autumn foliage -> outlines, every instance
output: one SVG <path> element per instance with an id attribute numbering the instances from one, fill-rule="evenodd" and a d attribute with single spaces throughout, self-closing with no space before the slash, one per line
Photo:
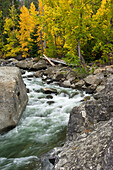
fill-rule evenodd
<path id="1" fill-rule="evenodd" d="M 14 57 L 21 54 L 23 58 L 24 57 L 38 56 L 43 53 L 50 57 L 57 57 L 64 58 L 67 62 L 72 63 L 77 63 L 79 60 L 92 61 L 99 59 L 103 61 L 108 61 L 108 56 L 113 53 L 113 0 L 95 0 L 91 1 L 87 0 L 58 0 L 54 1 L 50 0 L 38 0 L 38 11 L 33 3 L 31 3 L 30 10 L 24 6 L 20 9 L 20 14 L 17 14 L 16 10 L 14 6 L 10 9 L 9 15 L 3 24 L 1 19 L 0 24 L 0 55 L 6 57 Z M 1 11 L 0 17 L 2 17 L 2 13 Z M 2 30 L 2 25 L 4 26 Z"/>

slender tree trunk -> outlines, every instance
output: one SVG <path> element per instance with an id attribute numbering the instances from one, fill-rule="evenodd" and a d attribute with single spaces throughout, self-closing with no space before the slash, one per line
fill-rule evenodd
<path id="1" fill-rule="evenodd" d="M 41 48 L 42 54 L 44 50 L 43 49 L 43 41 L 42 30 L 40 30 L 40 34 L 41 42 Z M 38 7 L 39 15 L 41 15 L 40 10 L 39 4 L 39 0 L 37 0 L 38 4 Z"/>
<path id="2" fill-rule="evenodd" d="M 41 43 L 41 50 L 43 54 L 43 42 L 42 35 L 42 31 L 40 30 Z"/>
<path id="3" fill-rule="evenodd" d="M 46 49 L 46 39 L 44 37 L 44 49 Z"/>
<path id="4" fill-rule="evenodd" d="M 43 22 L 43 26 L 44 38 L 44 48 L 46 51 L 46 44 L 45 31 L 45 26 Z M 43 17 L 44 15 L 44 6 L 42 6 L 42 7 Z"/>
<path id="5" fill-rule="evenodd" d="M 23 7 L 24 4 L 25 6 L 25 0 L 20 1 L 23 3 L 21 3 Z"/>
<path id="6" fill-rule="evenodd" d="M 80 44 L 80 40 L 78 40 L 78 56 L 80 60 L 81 62 L 82 60 L 81 53 Z"/>
<path id="7" fill-rule="evenodd" d="M 82 64 L 85 64 L 85 61 L 81 53 L 80 40 L 78 38 L 78 55 L 79 59 Z"/>
<path id="8" fill-rule="evenodd" d="M 54 35 L 55 37 L 55 46 L 56 54 L 56 58 L 58 56 L 57 51 L 57 46 L 56 37 L 57 39 L 56 35 Z"/>
<path id="9" fill-rule="evenodd" d="M 14 0 L 12 0 L 12 7 L 14 4 Z"/>
<path id="10" fill-rule="evenodd" d="M 78 56 L 81 63 L 85 63 L 85 61 L 82 56 L 81 53 L 80 39 L 78 37 L 77 43 L 78 41 Z M 82 31 L 82 10 L 80 13 L 80 20 L 81 18 L 80 23 L 80 34 Z"/>

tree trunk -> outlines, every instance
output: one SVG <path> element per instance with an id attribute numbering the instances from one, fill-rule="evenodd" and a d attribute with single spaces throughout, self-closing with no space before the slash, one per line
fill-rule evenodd
<path id="1" fill-rule="evenodd" d="M 80 44 L 80 40 L 78 38 L 78 56 L 81 63 L 84 64 L 85 62 L 85 61 L 81 54 Z"/>
<path id="2" fill-rule="evenodd" d="M 42 30 L 40 30 L 40 34 L 41 42 L 41 48 L 42 54 L 44 50 L 43 49 L 43 39 Z M 39 0 L 37 0 L 38 4 L 38 7 L 39 15 L 41 15 L 40 10 L 39 4 Z"/>
<path id="3" fill-rule="evenodd" d="M 12 7 L 14 4 L 14 0 L 12 0 Z"/>
<path id="4" fill-rule="evenodd" d="M 56 58 L 58 56 L 57 51 L 57 46 L 56 37 L 57 39 L 56 35 L 54 35 L 55 37 L 55 46 L 56 54 Z"/>

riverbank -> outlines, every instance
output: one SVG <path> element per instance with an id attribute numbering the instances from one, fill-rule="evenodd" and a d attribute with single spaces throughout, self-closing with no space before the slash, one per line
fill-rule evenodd
<path id="1" fill-rule="evenodd" d="M 60 169 L 67 170 L 67 169 L 74 170 L 84 169 L 91 170 L 89 169 L 98 170 L 102 170 L 100 169 L 109 170 L 107 169 L 112 170 L 113 168 L 113 139 L 112 141 L 113 135 L 113 66 L 105 66 L 107 67 L 95 70 L 94 75 L 91 75 L 85 78 L 86 83 L 87 81 L 88 88 L 96 87 L 96 90 L 93 89 L 94 93 L 93 94 L 93 99 L 89 101 L 86 101 L 78 107 L 73 108 L 70 114 L 70 116 L 67 133 L 67 140 L 64 146 L 59 151 L 56 164 L 54 169 L 57 170 L 62 170 Z M 84 86 L 84 82 L 83 84 L 82 88 Z"/>
<path id="2" fill-rule="evenodd" d="M 113 115 L 113 66 L 107 66 L 100 68 L 96 69 L 93 74 L 87 76 L 82 78 L 77 76 L 73 69 L 66 66 L 58 65 L 54 67 L 49 65 L 46 61 L 42 60 L 37 63 L 32 60 L 26 60 L 18 61 L 14 59 L 9 59 L 6 64 L 3 61 L 2 65 L 8 65 L 12 66 L 13 65 L 17 66 L 22 69 L 31 70 L 35 71 L 32 77 L 41 77 L 48 84 L 53 82 L 57 82 L 60 86 L 76 88 L 79 89 L 84 90 L 88 93 L 94 94 L 93 95 L 92 99 L 88 96 L 83 99 L 83 104 L 78 107 L 74 107 L 71 112 L 68 125 L 67 135 L 67 139 L 65 145 L 61 148 L 57 148 L 51 153 L 46 156 L 47 160 L 49 160 L 51 165 L 57 170 L 63 170 L 72 169 L 76 170 L 83 169 L 109 169 L 109 170 L 113 169 L 112 160 L 112 144 L 112 135 L 113 137 L 112 131 L 113 127 L 112 123 Z M 79 82 L 78 79 L 82 79 Z"/>

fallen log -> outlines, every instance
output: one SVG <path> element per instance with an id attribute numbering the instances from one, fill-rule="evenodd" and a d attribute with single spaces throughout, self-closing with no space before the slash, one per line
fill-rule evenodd
<path id="1" fill-rule="evenodd" d="M 68 66 L 68 64 L 66 64 L 63 60 L 57 59 L 49 58 L 43 54 L 44 57 L 39 57 L 41 58 L 48 61 L 52 66 L 55 66 L 55 64 L 61 64 L 65 66 Z"/>
<path id="2" fill-rule="evenodd" d="M 44 54 L 43 53 L 44 58 L 51 64 L 49 65 L 55 66 L 55 64 Z"/>

